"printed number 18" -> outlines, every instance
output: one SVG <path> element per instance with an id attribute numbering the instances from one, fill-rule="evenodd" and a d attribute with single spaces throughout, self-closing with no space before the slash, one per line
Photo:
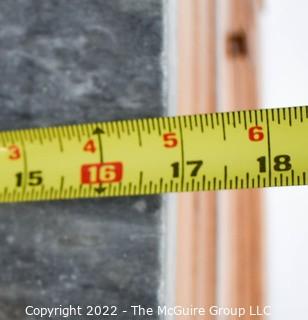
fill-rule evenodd
<path id="1" fill-rule="evenodd" d="M 275 171 L 287 171 L 291 170 L 292 167 L 291 162 L 291 157 L 288 155 L 279 155 L 275 157 L 274 158 L 274 167 L 273 167 Z M 259 172 L 261 173 L 266 172 L 266 164 L 267 158 L 264 156 L 260 157 L 256 160 L 259 162 Z"/>

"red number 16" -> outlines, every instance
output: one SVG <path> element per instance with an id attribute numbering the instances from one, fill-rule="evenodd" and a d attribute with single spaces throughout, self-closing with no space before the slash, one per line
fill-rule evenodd
<path id="1" fill-rule="evenodd" d="M 86 164 L 81 167 L 81 183 L 84 184 L 109 183 L 121 181 L 123 173 L 123 167 L 121 162 L 105 162 L 107 163 Z"/>

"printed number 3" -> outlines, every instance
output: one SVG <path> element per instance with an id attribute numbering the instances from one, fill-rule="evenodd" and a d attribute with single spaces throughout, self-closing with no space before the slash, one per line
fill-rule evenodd
<path id="1" fill-rule="evenodd" d="M 17 159 L 21 158 L 21 153 L 19 147 L 15 145 L 12 145 L 8 147 L 9 153 L 10 151 L 9 159 L 13 160 L 17 160 Z"/>

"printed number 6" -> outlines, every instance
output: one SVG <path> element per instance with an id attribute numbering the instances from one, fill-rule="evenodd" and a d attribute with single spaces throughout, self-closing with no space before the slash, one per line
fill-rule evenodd
<path id="1" fill-rule="evenodd" d="M 251 141 L 262 141 L 264 138 L 263 128 L 260 126 L 256 126 L 249 128 L 248 134 Z"/>

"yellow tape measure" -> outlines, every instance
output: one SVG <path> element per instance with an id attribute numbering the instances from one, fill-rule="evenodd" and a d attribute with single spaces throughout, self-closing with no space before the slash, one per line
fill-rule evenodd
<path id="1" fill-rule="evenodd" d="M 33 201 L 44 200 L 151 194 L 174 192 L 250 188 L 277 186 L 307 185 L 308 151 L 306 137 L 308 137 L 308 106 L 287 108 L 255 110 L 173 117 L 167 117 L 63 126 L 57 127 L 0 132 L 0 202 Z"/>

